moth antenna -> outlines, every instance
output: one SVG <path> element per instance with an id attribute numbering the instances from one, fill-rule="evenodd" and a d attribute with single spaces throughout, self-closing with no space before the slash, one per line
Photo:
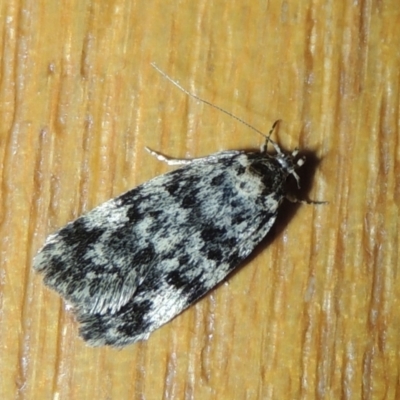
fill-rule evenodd
<path id="1" fill-rule="evenodd" d="M 168 75 L 163 71 L 152 61 L 151 66 L 154 68 L 164 77 L 183 92 L 189 96 L 228 115 L 232 118 L 236 120 L 265 138 L 267 142 L 275 143 L 269 138 L 271 131 L 268 137 L 262 132 L 251 125 L 247 122 L 231 113 L 220 107 L 192 93 L 186 89 Z M 272 131 L 278 121 L 276 121 L 273 126 Z"/>

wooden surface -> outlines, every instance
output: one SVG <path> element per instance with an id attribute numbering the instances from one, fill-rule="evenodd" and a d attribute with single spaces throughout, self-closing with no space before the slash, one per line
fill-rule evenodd
<path id="1" fill-rule="evenodd" d="M 400 397 L 399 371 L 400 323 L 399 218 L 400 184 L 399 95 L 400 73 L 400 1 L 252 1 L 194 0 L 171 1 L 147 0 L 85 1 L 11 0 L 0 2 L 1 63 L 0 96 L 0 399 L 394 399 Z M 87 347 L 78 336 L 76 321 L 57 295 L 43 286 L 41 276 L 31 270 L 32 259 L 47 235 L 94 206 L 170 169 L 145 152 L 144 145 L 176 157 L 202 156 L 225 149 L 257 149 L 263 139 L 233 119 L 184 95 L 150 66 L 152 61 L 190 90 L 267 132 L 275 119 L 283 120 L 275 138 L 287 151 L 299 145 L 309 159 L 301 174 L 306 197 L 330 201 L 326 206 L 284 205 L 272 234 L 243 267 L 229 280 L 144 342 L 121 349 Z"/>

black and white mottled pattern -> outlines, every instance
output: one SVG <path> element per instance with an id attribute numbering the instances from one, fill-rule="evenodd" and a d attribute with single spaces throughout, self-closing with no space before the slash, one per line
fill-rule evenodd
<path id="1" fill-rule="evenodd" d="M 265 236 L 275 221 L 279 205 L 285 197 L 285 180 L 291 174 L 299 181 L 295 169 L 303 164 L 303 159 L 296 160 L 297 151 L 286 156 L 273 141 L 277 155 L 270 155 L 265 152 L 224 151 L 202 158 L 183 162 L 186 166 L 155 178 L 122 195 L 99 206 L 48 237 L 47 242 L 34 259 L 34 268 L 44 274 L 44 282 L 72 305 L 80 323 L 80 335 L 92 346 L 104 345 L 121 346 L 148 338 L 150 333 L 173 318 L 219 283 L 249 255 Z"/>

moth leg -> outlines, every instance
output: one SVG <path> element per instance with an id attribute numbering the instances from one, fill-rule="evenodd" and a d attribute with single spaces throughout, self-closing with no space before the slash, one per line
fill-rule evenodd
<path id="1" fill-rule="evenodd" d="M 187 165 L 191 163 L 196 160 L 198 160 L 196 158 L 192 159 L 182 159 L 165 156 L 147 147 L 144 148 L 151 154 L 151 155 L 155 157 L 159 160 L 168 164 L 169 165 Z"/>
<path id="2" fill-rule="evenodd" d="M 311 204 L 316 205 L 328 204 L 330 202 L 324 201 L 319 201 L 299 199 L 289 194 L 285 194 L 287 195 L 285 196 L 287 200 L 293 203 L 299 203 L 311 205 Z"/>

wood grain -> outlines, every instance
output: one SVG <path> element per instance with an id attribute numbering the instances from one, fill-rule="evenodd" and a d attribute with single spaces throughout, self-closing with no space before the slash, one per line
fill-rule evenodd
<path id="1" fill-rule="evenodd" d="M 398 0 L 321 2 L 189 0 L 170 2 L 156 0 L 74 1 L 9 1 L 0 3 L 1 64 L 0 101 L 0 398 L 5 399 L 351 399 L 399 399 L 400 297 L 399 249 L 400 151 L 399 141 L 400 7 Z M 145 152 L 144 145 L 176 157 L 200 156 L 225 149 L 259 148 L 262 138 L 233 119 L 184 95 L 150 66 L 152 61 L 190 90 L 266 132 L 277 118 L 282 120 L 276 139 L 288 151 L 299 145 L 309 159 L 302 172 L 303 195 L 330 201 L 326 206 L 284 205 L 274 230 L 249 261 L 228 281 L 145 341 L 121 350 L 87 347 L 77 336 L 77 323 L 58 296 L 43 286 L 41 278 L 31 270 L 31 260 L 49 233 L 102 202 L 169 169 Z"/>

